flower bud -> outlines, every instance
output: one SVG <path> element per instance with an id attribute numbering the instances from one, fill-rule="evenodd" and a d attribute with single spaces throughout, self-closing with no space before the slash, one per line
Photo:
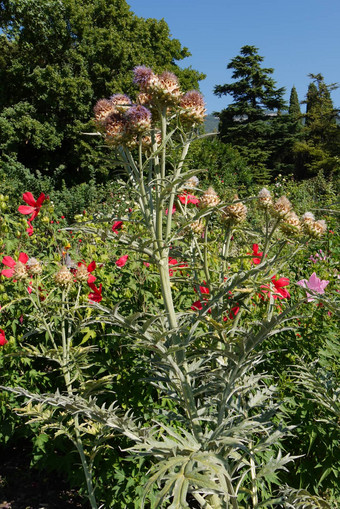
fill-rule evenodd
<path id="1" fill-rule="evenodd" d="M 205 227 L 203 222 L 199 220 L 196 220 L 189 225 L 189 231 L 190 231 L 197 235 L 202 235 L 203 232 Z"/>

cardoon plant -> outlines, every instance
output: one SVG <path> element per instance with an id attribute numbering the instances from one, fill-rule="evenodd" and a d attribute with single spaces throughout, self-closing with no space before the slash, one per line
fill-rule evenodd
<path id="1" fill-rule="evenodd" d="M 81 439 L 78 419 L 99 424 L 101 436 L 117 431 L 131 440 L 130 455 L 150 456 L 152 465 L 140 507 L 181 509 L 199 507 L 207 509 L 234 508 L 283 507 L 287 486 L 280 495 L 279 474 L 294 458 L 281 452 L 280 441 L 292 431 L 286 426 L 274 383 L 261 368 L 263 357 L 261 346 L 268 338 L 291 328 L 291 321 L 304 298 L 303 289 L 287 290 L 290 281 L 285 275 L 289 258 L 311 237 L 318 238 L 324 233 L 325 224 L 306 213 L 300 221 L 286 196 L 274 202 L 268 190 L 264 189 L 255 197 L 243 200 L 236 196 L 224 203 L 212 188 L 202 192 L 199 186 L 199 170 L 190 170 L 186 160 L 191 142 L 198 138 L 205 111 L 204 100 L 198 91 L 181 92 L 177 77 L 168 71 L 158 75 L 146 67 L 134 68 L 134 82 L 139 90 L 135 104 L 123 93 L 98 101 L 94 109 L 98 129 L 109 146 L 117 152 L 128 176 L 128 184 L 134 190 L 138 207 L 134 212 L 131 229 L 125 217 L 112 217 L 113 228 L 102 228 L 100 223 L 81 227 L 82 231 L 106 240 L 108 247 L 114 243 L 140 254 L 142 261 L 158 273 L 162 298 L 158 312 L 129 315 L 120 312 L 119 306 L 112 308 L 101 305 L 102 288 L 89 281 L 92 292 L 91 316 L 83 319 L 81 326 L 100 328 L 102 323 L 110 324 L 117 333 L 126 337 L 126 347 L 137 349 L 146 359 L 149 383 L 155 387 L 159 396 L 173 402 L 154 411 L 150 422 L 144 423 L 121 411 L 118 405 L 101 405 L 73 382 L 84 373 L 73 371 L 76 364 L 67 333 L 62 334 L 62 349 L 56 345 L 67 388 L 66 393 L 45 397 L 14 389 L 29 399 L 63 408 L 73 419 L 76 438 Z M 255 210 L 263 215 L 263 227 L 256 231 L 248 226 L 247 216 Z M 82 459 L 93 509 L 97 506 L 86 458 Z M 67 293 L 71 279 L 64 267 L 57 280 Z M 76 319 L 67 322 L 71 332 Z M 82 456 L 81 442 L 74 441 Z M 139 235 L 132 234 L 137 223 Z M 191 293 L 192 301 L 182 297 Z"/>

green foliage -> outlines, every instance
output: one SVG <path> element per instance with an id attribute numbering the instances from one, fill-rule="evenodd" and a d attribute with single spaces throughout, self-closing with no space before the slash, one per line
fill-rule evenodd
<path id="1" fill-rule="evenodd" d="M 296 135 L 296 124 L 290 116 L 281 113 L 287 108 L 283 98 L 284 88 L 276 89 L 276 83 L 270 76 L 274 70 L 270 68 L 261 68 L 263 57 L 258 54 L 257 49 L 253 46 L 243 46 L 241 50 L 241 54 L 232 59 L 226 69 L 233 69 L 232 79 L 237 80 L 232 84 L 216 85 L 214 94 L 219 95 L 232 95 L 234 102 L 219 113 L 220 123 L 219 128 L 221 140 L 226 143 L 230 143 L 235 147 L 251 166 L 260 183 L 266 182 L 270 175 L 269 170 L 278 169 L 281 163 L 286 162 Z"/>
<path id="2" fill-rule="evenodd" d="M 68 475 L 80 484 L 73 467 L 75 450 L 83 467 L 82 491 L 94 509 L 101 503 L 109 507 L 185 509 L 189 507 L 242 509 L 261 506 L 285 507 L 285 495 L 294 503 L 314 503 L 327 508 L 327 502 L 317 497 L 318 486 L 309 484 L 312 495 L 283 486 L 305 441 L 305 430 L 295 448 L 282 452 L 293 432 L 289 399 L 293 375 L 287 375 L 286 366 L 301 357 L 315 360 L 316 345 L 325 330 L 335 330 L 335 321 L 324 310 L 336 313 L 336 294 L 337 267 L 331 262 L 317 274 L 331 280 L 325 294 L 316 296 L 316 302 L 306 303 L 306 291 L 294 282 L 310 275 L 309 255 L 332 243 L 322 222 L 303 219 L 303 228 L 292 213 L 291 204 L 281 196 L 281 185 L 294 194 L 296 183 L 277 180 L 276 196 L 263 189 L 259 195 L 245 198 L 247 206 L 227 188 L 222 202 L 214 190 L 201 186 L 191 162 L 201 161 L 218 170 L 220 157 L 228 156 L 231 168 L 243 163 L 238 153 L 218 140 L 201 141 L 196 124 L 203 120 L 201 98 L 185 111 L 166 88 L 153 87 L 159 76 L 151 75 L 149 87 L 154 115 L 150 126 L 145 120 L 137 126 L 125 112 L 119 113 L 129 125 L 122 138 L 103 130 L 103 134 L 120 157 L 129 178 L 106 205 L 95 202 L 95 181 L 87 184 L 95 210 L 76 216 L 72 227 L 59 220 L 53 203 L 47 200 L 39 205 L 32 235 L 28 235 L 24 209 L 0 195 L 0 208 L 3 212 L 3 247 L 7 269 L 1 280 L 3 295 L 0 327 L 9 343 L 1 345 L 1 387 L 9 393 L 1 408 L 14 406 L 14 396 L 23 402 L 20 411 L 35 434 L 34 461 L 43 467 L 53 443 L 68 454 Z M 328 215 L 335 213 L 332 185 L 320 175 L 317 182 L 329 201 Z M 336 471 L 323 475 L 319 487 L 333 490 Z M 79 205 L 84 192 L 68 194 L 66 187 L 62 191 Z M 330 448 L 315 425 L 327 453 L 324 465 L 327 471 Z M 2 430 L 8 441 L 15 426 Z M 306 416 L 306 406 L 300 401 L 300 416 Z M 308 338 L 315 333 L 315 343 L 308 347 Z M 228 166 L 222 175 L 232 181 Z M 144 135 L 149 133 L 152 145 L 146 143 Z M 250 175 L 245 165 L 244 185 Z M 313 461 L 319 460 L 319 453 L 312 453 Z M 301 342 L 296 332 L 304 329 Z M 318 393 L 324 396 L 322 383 Z"/>
<path id="3" fill-rule="evenodd" d="M 325 172 L 326 175 L 330 175 L 338 171 L 339 166 L 340 128 L 336 121 L 338 111 L 334 108 L 330 93 L 337 85 L 327 85 L 324 81 L 324 77 L 320 74 L 310 74 L 311 82 L 308 89 L 306 101 L 305 125 L 302 131 L 302 139 L 295 144 L 294 151 L 298 160 L 297 170 L 299 177 L 304 177 L 316 174 L 321 170 Z"/>
<path id="4" fill-rule="evenodd" d="M 291 90 L 290 98 L 289 103 L 289 114 L 296 118 L 297 119 L 301 120 L 301 112 L 300 105 L 297 92 L 295 86 L 293 86 Z"/>
<path id="5" fill-rule="evenodd" d="M 103 160 L 98 154 L 99 139 L 82 134 L 93 130 L 93 125 L 89 120 L 94 104 L 101 97 L 110 95 L 114 91 L 124 91 L 134 95 L 135 90 L 131 83 L 131 70 L 138 64 L 152 65 L 158 70 L 170 69 L 178 73 L 184 89 L 197 87 L 203 75 L 191 69 L 181 69 L 174 63 L 190 55 L 177 39 L 170 38 L 169 28 L 164 20 L 145 19 L 134 16 L 125 0 L 104 1 L 100 0 L 80 2 L 76 0 L 39 0 L 32 3 L 28 0 L 4 0 L 0 6 L 0 147 L 3 162 L 8 157 L 15 157 L 19 163 L 30 170 L 53 178 L 58 175 L 68 182 L 87 181 L 95 172 L 106 174 L 112 163 Z"/>

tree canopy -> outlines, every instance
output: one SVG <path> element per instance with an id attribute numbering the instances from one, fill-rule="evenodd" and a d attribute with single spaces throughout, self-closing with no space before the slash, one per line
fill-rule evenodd
<path id="1" fill-rule="evenodd" d="M 233 70 L 232 77 L 235 81 L 229 84 L 219 85 L 215 87 L 214 93 L 219 96 L 226 95 L 232 95 L 233 103 L 219 113 L 220 122 L 219 127 L 221 141 L 230 143 L 239 150 L 242 155 L 257 169 L 259 176 L 268 169 L 272 169 L 281 164 L 289 151 L 295 131 L 290 124 L 291 119 L 286 115 L 282 115 L 282 111 L 286 110 L 287 106 L 283 98 L 285 88 L 276 88 L 276 81 L 270 76 L 274 72 L 272 68 L 261 67 L 264 58 L 258 54 L 258 47 L 246 45 L 241 48 L 240 55 L 233 58 L 226 67 Z"/>
<path id="2" fill-rule="evenodd" d="M 124 0 L 18 0 L 1 0 L 0 5 L 0 137 L 1 161 L 15 160 L 29 168 L 50 174 L 58 173 L 70 179 L 85 178 L 100 165 L 104 168 L 103 163 L 98 160 L 98 153 L 95 149 L 100 142 L 92 137 L 86 137 L 82 133 L 91 130 L 92 107 L 99 98 L 122 92 L 134 94 L 131 77 L 132 69 L 138 65 L 148 65 L 158 72 L 167 69 L 178 74 L 183 89 L 198 88 L 198 83 L 204 76 L 191 68 L 181 70 L 176 63 L 191 54 L 177 39 L 171 38 L 168 26 L 164 20 L 144 19 L 136 16 Z"/>

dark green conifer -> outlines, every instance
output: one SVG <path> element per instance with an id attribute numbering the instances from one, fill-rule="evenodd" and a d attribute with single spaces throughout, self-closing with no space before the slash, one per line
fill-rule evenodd
<path id="1" fill-rule="evenodd" d="M 301 117 L 301 113 L 300 104 L 298 99 L 298 95 L 295 86 L 293 86 L 291 90 L 289 105 L 289 114 L 296 119 L 300 119 Z"/>

